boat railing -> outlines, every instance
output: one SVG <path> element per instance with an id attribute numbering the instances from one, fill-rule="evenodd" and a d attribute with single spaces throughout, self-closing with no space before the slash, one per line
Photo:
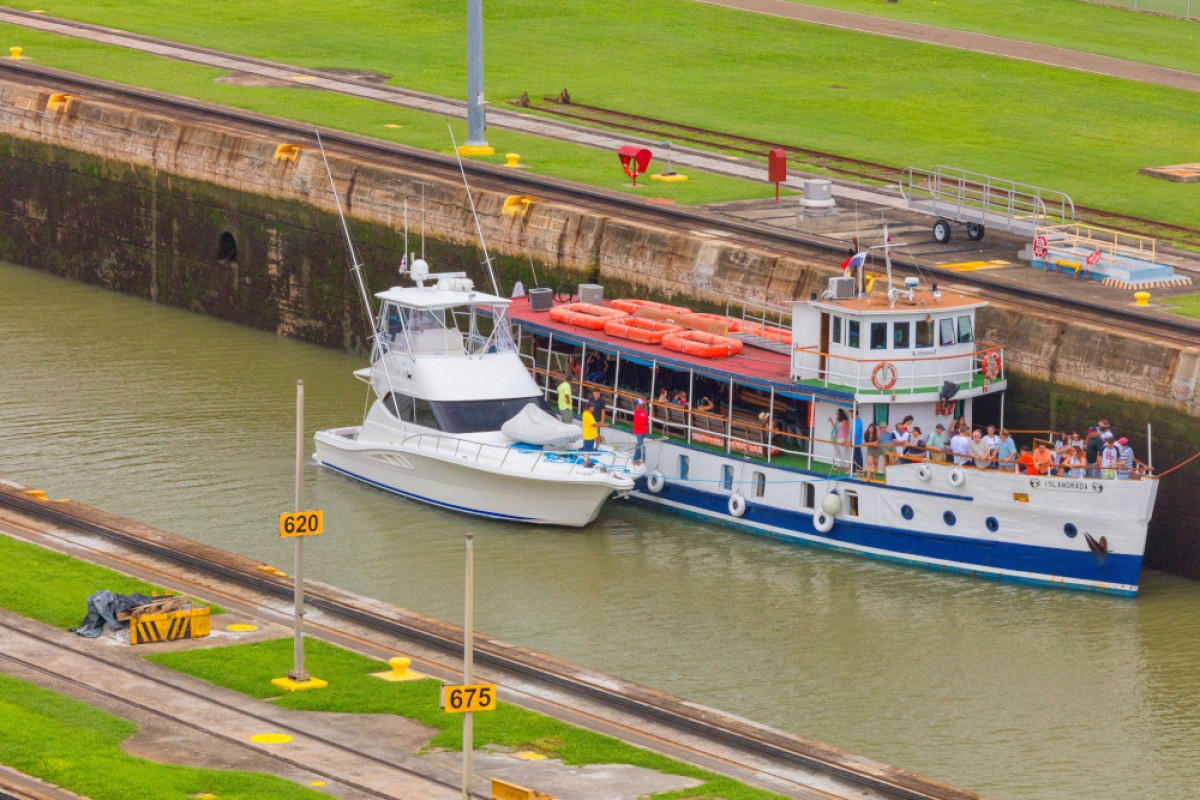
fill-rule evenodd
<path id="1" fill-rule="evenodd" d="M 995 471 L 1024 474 L 1022 467 L 1015 459 L 988 459 L 988 466 L 976 466 L 972 459 L 967 459 L 966 463 L 956 463 L 955 456 L 947 449 L 939 449 L 922 446 L 904 445 L 902 453 L 898 451 L 899 446 L 893 444 L 881 445 L 882 467 L 927 463 L 939 464 L 949 467 L 986 472 Z M 1135 458 L 1133 467 L 1127 470 L 1123 464 L 1105 468 L 1084 464 L 1073 468 L 1081 471 L 1083 475 L 1070 475 L 1072 467 L 1064 463 L 1052 464 L 1048 471 L 1036 473 L 1045 477 L 1072 478 L 1083 480 L 1139 480 L 1143 478 L 1154 478 L 1153 469 L 1143 462 Z M 1053 443 L 1034 438 L 1033 447 L 1037 447 L 1039 443 L 1046 444 L 1053 450 Z M 1128 471 L 1128 476 L 1122 477 Z"/>
<path id="2" fill-rule="evenodd" d="M 794 347 L 793 365 L 803 356 L 818 366 L 794 366 L 793 373 L 800 381 L 813 381 L 824 387 L 848 387 L 855 391 L 903 394 L 938 393 L 946 381 L 968 389 L 978 380 L 985 382 L 1005 380 L 1005 366 L 1000 345 L 978 341 L 971 352 L 933 356 L 892 357 L 882 350 L 876 358 L 856 358 L 825 352 L 816 347 Z"/>
<path id="3" fill-rule="evenodd" d="M 519 447 L 474 441 L 451 435 L 431 433 L 418 433 L 407 437 L 402 441 L 402 446 L 477 465 L 492 467 L 497 470 L 520 471 L 529 475 L 550 465 L 560 470 L 565 464 L 568 475 L 585 470 L 585 461 L 589 459 L 594 464 L 602 465 L 604 469 L 614 472 L 627 471 L 631 456 L 610 449 L 587 452 L 576 450 L 541 450 L 531 447 Z M 537 455 L 530 461 L 529 455 Z"/>
<path id="4" fill-rule="evenodd" d="M 1074 222 L 1067 224 L 1039 226 L 1035 231 L 1036 236 L 1043 237 L 1048 245 L 1071 250 L 1078 253 L 1102 253 L 1114 258 L 1120 256 L 1152 262 L 1156 262 L 1157 244 L 1156 239 L 1135 234 Z"/>

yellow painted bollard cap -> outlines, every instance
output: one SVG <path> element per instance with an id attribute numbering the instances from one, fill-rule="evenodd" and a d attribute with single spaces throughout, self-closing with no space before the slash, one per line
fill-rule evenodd
<path id="1" fill-rule="evenodd" d="M 1151 296 L 1150 292 L 1144 291 L 1139 291 L 1134 294 L 1136 305 L 1141 306 L 1147 306 Z"/>
<path id="2" fill-rule="evenodd" d="M 14 60 L 21 60 L 23 51 L 23 47 L 9 47 L 10 57 Z"/>

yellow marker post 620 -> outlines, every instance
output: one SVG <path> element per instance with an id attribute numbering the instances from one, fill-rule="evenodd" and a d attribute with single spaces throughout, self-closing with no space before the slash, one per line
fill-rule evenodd
<path id="1" fill-rule="evenodd" d="M 496 710 L 496 684 L 470 684 L 468 685 L 446 685 L 442 687 L 442 708 L 448 713 L 458 713 Z"/>
<path id="2" fill-rule="evenodd" d="M 308 511 L 280 513 L 279 518 L 279 534 L 281 538 L 315 535 L 323 534 L 323 510 L 310 510 Z"/>

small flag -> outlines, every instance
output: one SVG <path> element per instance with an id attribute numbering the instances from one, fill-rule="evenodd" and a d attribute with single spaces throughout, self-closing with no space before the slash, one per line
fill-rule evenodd
<path id="1" fill-rule="evenodd" d="M 845 271 L 858 268 L 864 264 L 866 257 L 866 253 L 860 252 L 849 257 L 841 263 L 841 268 Z"/>

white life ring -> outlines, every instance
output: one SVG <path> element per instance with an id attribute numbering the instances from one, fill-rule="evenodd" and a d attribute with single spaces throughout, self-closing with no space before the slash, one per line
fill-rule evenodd
<path id="1" fill-rule="evenodd" d="M 821 533 L 826 533 L 830 531 L 834 525 L 836 517 L 823 511 L 815 515 L 813 519 L 814 528 Z"/>
<path id="2" fill-rule="evenodd" d="M 660 472 L 656 471 L 649 474 L 646 478 L 647 489 L 653 494 L 659 494 L 663 490 L 665 482 L 663 476 Z"/>
<path id="3" fill-rule="evenodd" d="M 917 471 L 917 477 L 922 481 L 929 481 L 932 476 L 932 468 L 927 464 L 921 464 Z"/>
<path id="4" fill-rule="evenodd" d="M 951 485 L 957 487 L 961 486 L 965 483 L 966 477 L 965 471 L 959 467 L 955 466 L 949 474 L 949 481 Z"/>
<path id="5" fill-rule="evenodd" d="M 734 494 L 729 498 L 728 505 L 728 510 L 730 515 L 740 518 L 745 514 L 747 506 L 745 498 L 740 494 Z"/>

